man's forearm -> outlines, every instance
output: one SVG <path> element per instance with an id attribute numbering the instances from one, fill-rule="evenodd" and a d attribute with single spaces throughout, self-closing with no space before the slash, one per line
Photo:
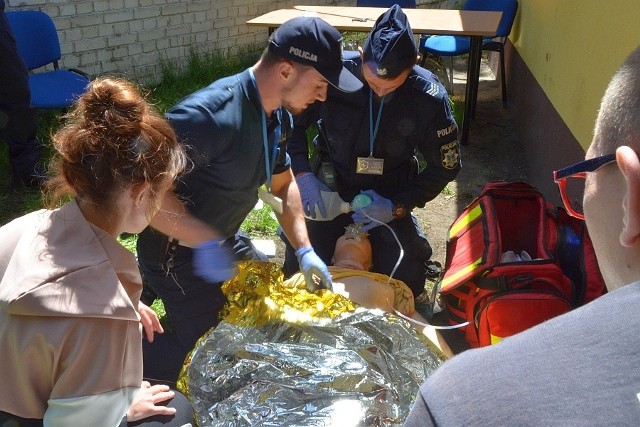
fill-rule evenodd
<path id="1" fill-rule="evenodd" d="M 184 206 L 173 191 L 169 190 L 165 196 L 162 205 L 160 209 L 152 219 L 150 225 L 164 234 L 180 241 L 182 245 L 187 246 L 194 247 L 210 240 L 222 237 L 218 231 L 214 229 L 206 223 L 192 215 Z"/>
<path id="2" fill-rule="evenodd" d="M 284 209 L 283 214 L 278 216 L 278 220 L 287 238 L 294 248 L 306 247 L 311 246 L 308 236 L 300 198 L 300 194 L 296 183 L 290 170 L 282 174 L 274 175 L 274 180 L 272 190 L 275 195 L 283 200 Z"/>

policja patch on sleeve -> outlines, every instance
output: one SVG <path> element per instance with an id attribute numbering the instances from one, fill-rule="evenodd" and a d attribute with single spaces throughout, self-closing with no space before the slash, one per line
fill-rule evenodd
<path id="1" fill-rule="evenodd" d="M 457 167 L 459 163 L 460 158 L 458 140 L 454 140 L 446 144 L 444 144 L 440 147 L 441 159 L 441 163 L 444 168 L 449 169 L 453 169 Z"/>

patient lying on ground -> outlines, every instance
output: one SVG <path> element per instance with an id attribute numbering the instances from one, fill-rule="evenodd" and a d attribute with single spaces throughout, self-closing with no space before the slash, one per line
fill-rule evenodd
<path id="1" fill-rule="evenodd" d="M 348 226 L 344 235 L 337 240 L 332 261 L 332 265 L 328 267 L 333 279 L 333 291 L 346 297 L 360 305 L 369 308 L 377 308 L 393 313 L 394 309 L 406 316 L 411 317 L 415 315 L 415 307 L 411 290 L 404 282 L 391 278 L 387 275 L 370 272 L 372 264 L 372 248 L 366 232 L 361 232 L 357 226 Z M 287 286 L 296 286 L 304 284 L 304 276 L 299 273 L 284 282 Z"/>
<path id="2" fill-rule="evenodd" d="M 412 292 L 408 286 L 403 282 L 383 274 L 370 272 L 372 264 L 372 248 L 366 233 L 359 230 L 357 224 L 347 227 L 344 235 L 337 240 L 332 261 L 332 265 L 328 267 L 333 279 L 333 291 L 346 297 L 363 307 L 380 309 L 390 313 L 401 314 L 418 322 L 412 324 L 420 330 L 448 356 L 453 354 L 440 335 L 434 328 L 424 325 L 427 321 L 416 311 Z M 304 276 L 299 273 L 285 281 L 285 285 L 299 287 L 304 285 Z"/>

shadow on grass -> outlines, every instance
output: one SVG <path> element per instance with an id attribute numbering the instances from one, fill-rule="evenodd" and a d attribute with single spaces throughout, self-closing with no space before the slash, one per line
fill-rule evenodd
<path id="1" fill-rule="evenodd" d="M 3 161 L 2 172 L 2 182 L 0 185 L 0 224 L 5 224 L 15 218 L 41 208 L 41 193 L 39 190 L 25 187 L 21 185 L 13 186 L 11 180 L 8 163 Z"/>

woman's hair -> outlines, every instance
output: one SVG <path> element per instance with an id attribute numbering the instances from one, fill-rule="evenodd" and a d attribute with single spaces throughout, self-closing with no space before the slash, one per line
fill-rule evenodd
<path id="1" fill-rule="evenodd" d="M 170 188 L 176 178 L 186 167 L 186 155 L 169 123 L 149 105 L 133 84 L 120 79 L 104 78 L 94 80 L 66 117 L 67 122 L 53 137 L 53 144 L 56 150 L 51 165 L 51 177 L 47 185 L 50 195 L 49 206 L 53 207 L 67 196 L 76 196 L 105 209 L 106 214 L 113 213 L 115 199 L 127 186 L 145 182 L 150 184 L 152 202 L 158 202 L 160 196 Z"/>

